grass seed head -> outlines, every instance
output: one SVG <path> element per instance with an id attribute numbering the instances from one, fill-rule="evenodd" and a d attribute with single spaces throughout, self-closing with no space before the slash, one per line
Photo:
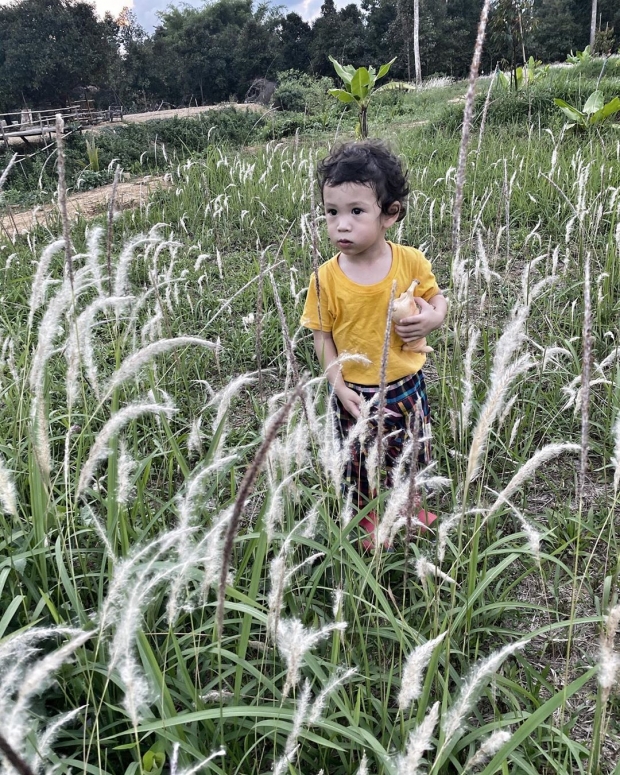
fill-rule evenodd
<path id="1" fill-rule="evenodd" d="M 446 634 L 446 631 L 437 637 L 417 647 L 412 651 L 405 664 L 401 682 L 401 689 L 398 696 L 398 706 L 401 711 L 405 710 L 416 700 L 421 696 L 423 674 L 430 660 L 435 647 L 442 642 Z"/>

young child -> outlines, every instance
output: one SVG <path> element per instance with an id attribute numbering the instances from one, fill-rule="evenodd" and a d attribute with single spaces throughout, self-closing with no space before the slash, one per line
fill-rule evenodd
<path id="1" fill-rule="evenodd" d="M 408 185 L 401 162 L 381 141 L 369 140 L 344 144 L 335 150 L 317 167 L 329 238 L 340 251 L 318 269 L 319 295 L 314 273 L 311 280 L 300 324 L 313 330 L 315 351 L 333 389 L 337 426 L 340 437 L 343 441 L 359 417 L 362 400 L 369 401 L 380 391 L 382 357 L 386 322 L 393 282 L 396 281 L 395 298 L 408 289 L 414 279 L 418 281 L 415 293 L 419 314 L 405 318 L 391 329 L 387 364 L 383 437 L 387 488 L 392 485 L 392 471 L 414 427 L 420 431 L 418 467 L 430 463 L 430 417 L 422 368 L 426 358 L 425 353 L 402 350 L 404 344 L 423 338 L 443 324 L 447 307 L 428 260 L 416 249 L 386 241 L 386 231 L 405 216 Z M 361 510 L 375 495 L 374 484 L 369 482 L 365 464 L 366 456 L 376 436 L 378 423 L 374 418 L 362 444 L 353 443 L 344 475 L 354 506 Z M 365 549 L 373 549 L 377 515 L 371 512 L 359 522 L 369 535 L 362 543 Z M 365 356 L 367 363 L 352 359 L 336 365 L 335 360 L 345 353 Z M 419 517 L 429 525 L 435 516 L 422 511 Z"/>

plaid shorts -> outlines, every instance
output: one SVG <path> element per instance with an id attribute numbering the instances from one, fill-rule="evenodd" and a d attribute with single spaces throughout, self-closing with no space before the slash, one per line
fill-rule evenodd
<path id="1" fill-rule="evenodd" d="M 415 374 L 407 376 L 386 386 L 383 434 L 383 451 L 385 456 L 381 478 L 381 482 L 388 490 L 393 485 L 393 471 L 407 442 L 413 437 L 414 428 L 418 429 L 420 441 L 417 464 L 419 469 L 427 466 L 431 460 L 431 440 L 430 413 L 423 373 L 419 371 Z M 378 426 L 377 413 L 377 399 L 375 399 L 362 443 L 357 438 L 349 446 L 349 454 L 343 475 L 345 486 L 352 494 L 352 503 L 360 509 L 377 495 L 375 486 L 369 483 L 365 462 L 368 451 L 376 439 Z M 336 395 L 332 392 L 332 398 L 338 436 L 343 444 L 357 420 L 344 409 Z M 345 382 L 347 386 L 359 394 L 368 402 L 379 393 L 379 386 L 361 385 Z"/>

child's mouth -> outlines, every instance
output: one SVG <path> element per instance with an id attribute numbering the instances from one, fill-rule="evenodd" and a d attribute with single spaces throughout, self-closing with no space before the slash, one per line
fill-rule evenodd
<path id="1" fill-rule="evenodd" d="M 340 239 L 342 240 L 338 240 L 338 245 L 343 246 L 347 246 L 353 244 L 351 241 Z"/>

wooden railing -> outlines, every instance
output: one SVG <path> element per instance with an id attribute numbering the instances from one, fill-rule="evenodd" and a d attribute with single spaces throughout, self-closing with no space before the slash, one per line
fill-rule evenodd
<path id="1" fill-rule="evenodd" d="M 52 136 L 55 132 L 56 117 L 59 113 L 63 117 L 66 132 L 76 126 L 94 125 L 106 121 L 113 121 L 114 117 L 123 118 L 123 106 L 112 105 L 106 110 L 96 110 L 91 102 L 85 100 L 64 108 L 41 110 L 35 110 L 26 108 L 18 112 L 0 113 L 0 138 L 8 148 L 10 138 L 20 138 L 27 143 L 29 137 L 44 137 L 48 135 Z"/>

